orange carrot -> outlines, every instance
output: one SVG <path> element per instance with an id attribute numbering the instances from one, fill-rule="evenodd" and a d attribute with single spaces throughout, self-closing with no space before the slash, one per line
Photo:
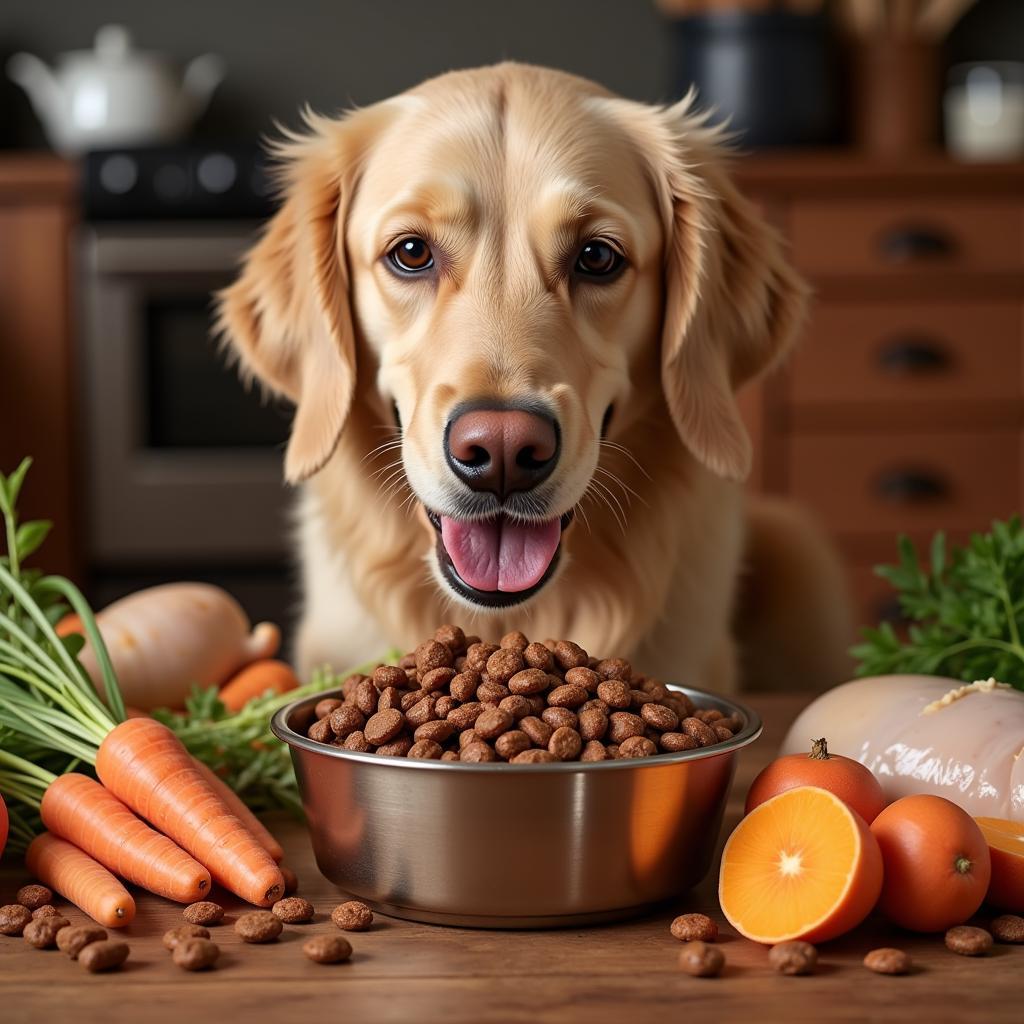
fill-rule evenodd
<path id="1" fill-rule="evenodd" d="M 84 636 L 85 629 L 81 619 L 77 614 L 69 612 L 59 620 L 54 628 L 58 636 L 63 638 L 76 633 Z"/>
<path id="2" fill-rule="evenodd" d="M 76 772 L 56 777 L 44 793 L 40 806 L 43 823 L 51 833 L 73 843 L 117 875 L 158 895 L 186 904 L 204 899 L 210 890 L 211 880 L 209 872 L 171 840 L 150 828 L 116 797 L 93 779 Z"/>
<path id="3" fill-rule="evenodd" d="M 32 841 L 26 852 L 26 864 L 34 876 L 42 883 L 63 896 L 104 927 L 112 928 L 123 927 L 131 922 L 135 914 L 135 904 L 133 898 L 120 882 L 105 868 L 73 844 L 44 832 Z"/>
<path id="4" fill-rule="evenodd" d="M 219 692 L 219 698 L 227 709 L 234 712 L 240 711 L 251 698 L 260 696 L 270 691 L 280 694 L 298 687 L 299 682 L 292 668 L 283 661 L 275 660 L 260 660 L 241 670 L 227 682 Z"/>
<path id="5" fill-rule="evenodd" d="M 236 815 L 232 813 L 196 767 L 194 760 L 171 730 L 154 720 L 140 718 L 126 720 L 113 728 L 99 746 L 95 764 L 100 779 L 111 792 L 204 865 L 217 883 L 257 906 L 269 906 L 283 895 L 284 880 L 274 860 Z"/>
<path id="6" fill-rule="evenodd" d="M 268 829 L 245 804 L 237 794 L 208 766 L 196 758 L 192 758 L 200 772 L 231 812 L 237 816 L 275 861 L 279 862 L 283 859 L 284 851 L 280 844 Z"/>

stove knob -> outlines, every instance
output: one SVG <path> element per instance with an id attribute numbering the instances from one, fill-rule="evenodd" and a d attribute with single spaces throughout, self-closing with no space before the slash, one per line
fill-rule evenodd
<path id="1" fill-rule="evenodd" d="M 114 154 L 104 159 L 99 169 L 99 180 L 102 187 L 108 192 L 115 195 L 122 195 L 131 191 L 138 182 L 138 167 L 135 160 L 124 154 Z"/>
<path id="2" fill-rule="evenodd" d="M 224 153 L 212 153 L 203 157 L 198 164 L 197 175 L 201 187 L 208 192 L 214 194 L 221 194 L 227 192 L 234 185 L 237 178 L 237 169 L 235 161 Z"/>

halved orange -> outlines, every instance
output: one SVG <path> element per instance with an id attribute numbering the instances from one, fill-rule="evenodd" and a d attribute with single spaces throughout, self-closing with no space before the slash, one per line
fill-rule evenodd
<path id="1" fill-rule="evenodd" d="M 988 844 L 991 856 L 991 879 L 986 897 L 987 902 L 1002 909 L 1017 911 L 1024 910 L 1024 823 L 989 817 L 977 817 L 976 821 Z"/>
<path id="2" fill-rule="evenodd" d="M 756 807 L 739 824 L 726 843 L 722 856 L 719 889 L 720 907 L 731 924 L 748 939 L 767 944 L 799 939 L 818 943 L 839 936 L 859 924 L 876 905 L 882 886 L 883 873 L 880 847 L 863 819 L 834 794 L 818 787 L 800 787 L 783 792 Z"/>

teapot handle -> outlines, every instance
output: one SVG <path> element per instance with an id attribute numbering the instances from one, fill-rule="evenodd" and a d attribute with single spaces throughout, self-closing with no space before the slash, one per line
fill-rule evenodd
<path id="1" fill-rule="evenodd" d="M 191 103 L 193 118 L 198 118 L 206 109 L 214 91 L 225 77 L 226 67 L 223 58 L 215 54 L 206 54 L 195 58 L 186 66 L 183 78 L 183 88 Z"/>

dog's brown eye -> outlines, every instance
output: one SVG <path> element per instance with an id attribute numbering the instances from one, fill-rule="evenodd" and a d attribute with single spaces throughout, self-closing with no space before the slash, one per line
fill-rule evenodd
<path id="1" fill-rule="evenodd" d="M 623 263 L 623 257 L 611 244 L 599 239 L 589 241 L 583 246 L 578 255 L 575 267 L 576 271 L 582 274 L 593 277 L 604 277 L 615 273 Z"/>
<path id="2" fill-rule="evenodd" d="M 401 240 L 389 251 L 389 257 L 392 263 L 400 270 L 407 273 L 416 273 L 430 269 L 433 265 L 433 257 L 430 248 L 422 238 L 410 236 Z"/>

